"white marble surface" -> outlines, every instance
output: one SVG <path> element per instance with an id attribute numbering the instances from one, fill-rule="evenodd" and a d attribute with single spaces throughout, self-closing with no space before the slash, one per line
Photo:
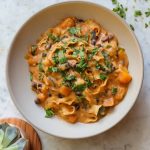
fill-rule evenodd
<path id="1" fill-rule="evenodd" d="M 141 17 L 137 19 L 137 23 L 134 19 L 133 14 L 135 8 L 146 10 L 147 7 L 150 7 L 150 0 L 146 3 L 145 0 L 136 0 L 136 4 L 134 0 L 119 0 L 126 6 L 128 6 L 127 22 L 133 24 L 135 28 L 135 33 L 138 39 L 141 46 L 144 57 L 144 68 L 145 70 L 143 86 L 137 101 L 133 108 L 125 118 L 117 125 L 108 131 L 100 135 L 90 138 L 79 140 L 71 140 L 54 137 L 38 131 L 39 135 L 40 135 L 44 150 L 92 150 L 150 150 L 150 87 L 150 31 L 150 26 L 146 30 L 143 23 L 150 21 L 150 17 L 145 19 L 146 18 Z M 31 16 L 36 12 L 45 7 L 60 1 L 60 0 L 12 0 L 0 0 L 0 117 L 18 117 L 23 118 L 16 108 L 12 102 L 7 88 L 5 76 L 5 66 L 8 49 L 13 38 L 20 26 Z M 110 0 L 97 0 L 93 1 L 112 9 L 113 5 L 112 5 Z"/>

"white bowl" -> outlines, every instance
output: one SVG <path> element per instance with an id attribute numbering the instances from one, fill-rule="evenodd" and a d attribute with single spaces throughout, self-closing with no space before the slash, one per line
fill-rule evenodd
<path id="1" fill-rule="evenodd" d="M 65 2 L 50 6 L 44 9 L 36 14 L 27 21 L 21 28 L 18 32 L 13 41 L 10 48 L 7 60 L 7 82 L 10 94 L 15 104 L 19 110 L 30 123 L 39 129 L 49 134 L 54 135 L 59 137 L 70 138 L 83 138 L 88 137 L 99 134 L 109 129 L 118 123 L 128 112 L 131 108 L 135 102 L 140 90 L 142 84 L 143 74 L 143 60 L 141 52 L 140 47 L 133 33 L 128 26 L 120 17 L 116 15 L 111 11 L 102 6 L 95 4 L 87 2 Z M 119 42 L 126 50 L 129 60 L 129 71 L 133 78 L 126 95 L 122 102 L 117 106 L 115 107 L 113 112 L 109 114 L 98 122 L 90 124 L 84 124 L 78 123 L 74 124 L 70 124 L 55 117 L 51 119 L 44 118 L 44 110 L 36 105 L 35 105 L 34 101 L 35 95 L 31 90 L 29 76 L 28 65 L 24 57 L 27 51 L 27 48 L 30 44 L 35 42 L 37 38 L 42 33 L 49 27 L 53 27 L 58 23 L 64 18 L 69 16 L 74 16 L 85 19 L 90 18 L 94 19 L 100 23 L 104 27 L 115 34 L 119 40 Z"/>

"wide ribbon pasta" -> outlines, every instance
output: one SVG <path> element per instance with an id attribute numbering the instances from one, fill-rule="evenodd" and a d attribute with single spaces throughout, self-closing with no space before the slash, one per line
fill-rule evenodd
<path id="1" fill-rule="evenodd" d="M 49 29 L 39 37 L 36 43 L 30 46 L 26 55 L 26 58 L 29 65 L 30 77 L 32 84 L 32 89 L 37 95 L 35 103 L 42 106 L 45 110 L 47 118 L 56 115 L 68 122 L 73 123 L 77 122 L 88 123 L 96 122 L 97 121 L 109 112 L 109 110 L 119 103 L 123 98 L 127 92 L 128 86 L 132 78 L 128 71 L 128 58 L 124 48 L 120 48 L 118 41 L 115 35 L 107 31 L 95 21 L 91 19 L 84 20 L 73 17 L 68 17 L 54 27 Z"/>

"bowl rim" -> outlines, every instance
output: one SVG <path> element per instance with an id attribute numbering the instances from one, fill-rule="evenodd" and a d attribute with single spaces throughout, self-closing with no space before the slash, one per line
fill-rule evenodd
<path id="1" fill-rule="evenodd" d="M 113 127 L 121 121 L 129 112 L 135 103 L 140 93 L 142 87 L 144 74 L 144 61 L 142 52 L 141 47 L 135 34 L 131 29 L 127 23 L 123 19 L 108 8 L 98 3 L 85 1 L 73 0 L 74 1 L 57 2 L 41 9 L 36 12 L 27 19 L 25 21 L 19 28 L 16 33 L 12 40 L 10 45 L 8 49 L 8 52 L 6 58 L 6 68 L 5 72 L 6 78 L 6 82 L 10 96 L 17 109 L 21 114 L 32 126 L 49 135 L 54 135 L 52 136 L 68 139 L 81 139 L 95 136 L 99 134 L 101 134 L 105 132 Z M 135 41 L 137 46 L 138 46 L 138 50 L 141 60 L 141 68 L 142 70 L 141 75 L 140 86 L 137 94 L 136 94 L 134 99 L 135 99 L 132 103 L 130 107 L 126 112 L 126 113 L 122 115 L 122 117 L 113 124 L 106 129 L 100 132 L 94 133 L 94 134 L 77 137 L 66 136 L 50 133 L 47 132 L 42 129 L 36 125 L 34 124 L 30 121 L 29 120 L 21 110 L 19 107 L 19 106 L 15 100 L 13 93 L 11 89 L 9 75 L 9 64 L 10 56 L 12 49 L 14 43 L 21 30 L 29 23 L 32 19 L 33 18 L 44 11 L 53 7 L 61 5 L 70 4 L 75 4 L 73 3 L 88 4 L 94 6 L 99 6 L 97 7 L 102 8 L 109 13 L 114 16 L 123 24 L 126 26 L 132 37 Z"/>

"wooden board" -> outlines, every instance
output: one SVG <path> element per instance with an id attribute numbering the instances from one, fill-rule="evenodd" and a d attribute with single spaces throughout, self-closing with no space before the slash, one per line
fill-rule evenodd
<path id="1" fill-rule="evenodd" d="M 26 137 L 29 141 L 29 145 L 26 150 L 42 150 L 42 147 L 40 139 L 35 129 L 28 123 L 23 120 L 15 118 L 3 118 L 5 119 L 0 119 L 0 123 L 4 123 L 5 122 L 9 123 L 13 125 L 17 125 L 16 126 L 24 131 Z"/>

